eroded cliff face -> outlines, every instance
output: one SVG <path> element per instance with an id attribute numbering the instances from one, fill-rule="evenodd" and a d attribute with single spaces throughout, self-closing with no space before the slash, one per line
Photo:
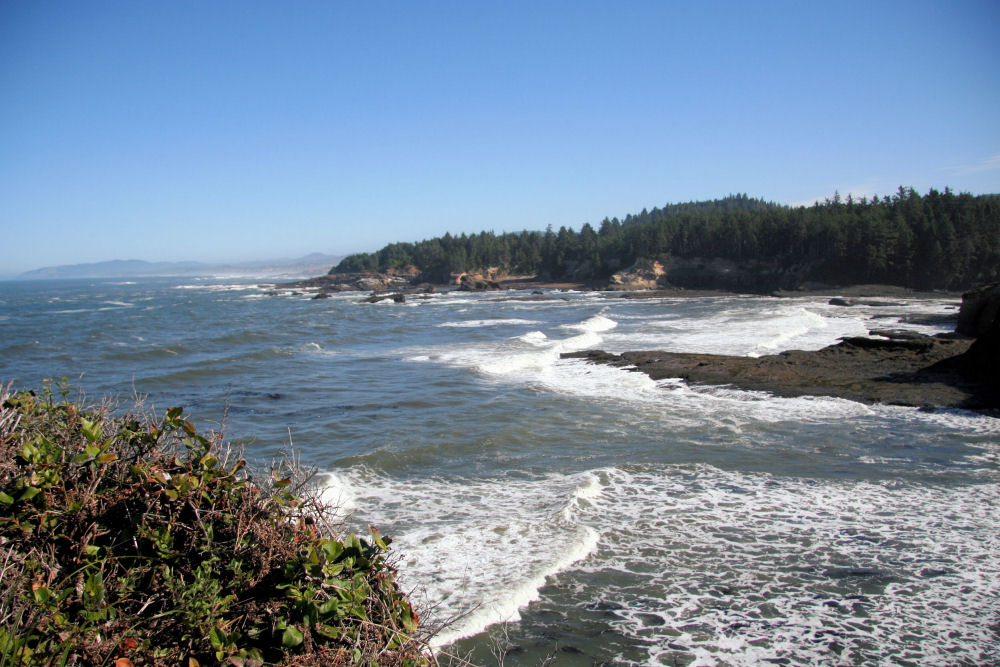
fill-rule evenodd
<path id="1" fill-rule="evenodd" d="M 609 280 L 609 288 L 615 290 L 636 290 L 664 288 L 669 286 L 666 276 L 666 270 L 661 262 L 649 259 L 640 259 L 630 267 L 611 276 Z"/>
<path id="2" fill-rule="evenodd" d="M 808 272 L 805 266 L 780 267 L 776 264 L 758 261 L 736 262 L 719 258 L 701 257 L 686 258 L 669 255 L 654 259 L 643 258 L 625 270 L 612 274 L 607 287 L 613 290 L 632 290 L 673 288 L 719 290 L 753 293 L 767 293 L 777 290 L 792 290 L 801 288 Z"/>

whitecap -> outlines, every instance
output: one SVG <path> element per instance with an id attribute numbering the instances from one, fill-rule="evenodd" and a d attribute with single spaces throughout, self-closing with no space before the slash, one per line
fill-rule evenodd
<path id="1" fill-rule="evenodd" d="M 500 318 L 496 319 L 484 319 L 444 322 L 434 326 L 441 328 L 477 328 L 491 326 L 522 325 L 528 325 L 541 324 L 540 321 L 514 318 Z"/>
<path id="2" fill-rule="evenodd" d="M 599 314 L 586 319 L 581 322 L 561 325 L 561 328 L 578 330 L 586 332 L 601 332 L 608 331 L 617 327 L 619 322 Z"/>
<path id="3" fill-rule="evenodd" d="M 566 509 L 593 500 L 601 491 L 592 487 L 594 475 L 555 475 L 538 479 L 393 479 L 359 467 L 322 477 L 324 498 L 348 498 L 340 503 L 350 508 L 355 530 L 373 523 L 394 539 L 392 550 L 401 555 L 400 580 L 404 588 L 413 589 L 412 597 L 423 606 L 434 606 L 436 620 L 455 619 L 432 641 L 439 647 L 478 633 L 494 623 L 519 621 L 521 608 L 536 599 L 548 579 L 586 559 L 596 547 L 600 536 L 596 529 L 577 520 L 577 512 Z M 517 567 L 511 567 L 512 550 L 517 552 Z"/>
<path id="4" fill-rule="evenodd" d="M 608 623 L 617 633 L 648 647 L 648 663 L 662 664 L 695 655 L 706 664 L 747 665 L 784 658 L 795 664 L 871 664 L 906 655 L 917 664 L 950 664 L 958 656 L 986 656 L 994 648 L 991 630 L 978 620 L 992 615 L 1000 588 L 1000 543 L 998 539 L 1000 486 L 992 484 L 943 489 L 930 485 L 788 478 L 726 471 L 703 465 L 602 471 L 603 489 L 582 514 L 581 521 L 618 530 L 603 530 L 595 556 L 579 566 L 597 581 L 613 582 L 579 592 L 579 604 L 610 601 L 616 610 Z M 643 621 L 653 609 L 664 621 L 653 627 Z M 835 638 L 840 659 L 834 660 L 829 646 Z"/>

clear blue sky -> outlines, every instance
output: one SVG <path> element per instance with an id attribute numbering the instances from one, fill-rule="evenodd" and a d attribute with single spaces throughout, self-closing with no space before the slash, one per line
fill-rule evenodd
<path id="1" fill-rule="evenodd" d="M 123 259 L 217 261 L 374 250 L 391 241 L 430 238 L 444 233 L 573 227 L 673 202 L 714 198 L 740 192 L 782 203 L 808 202 L 834 193 L 889 194 L 900 185 L 1000 193 L 1000 2 L 984 1 L 744 2 L 484 2 L 193 1 L 139 2 L 0 0 L 0 275 L 57 264 Z"/>

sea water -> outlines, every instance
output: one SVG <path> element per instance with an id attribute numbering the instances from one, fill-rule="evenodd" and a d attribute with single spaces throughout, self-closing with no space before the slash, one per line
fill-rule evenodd
<path id="1" fill-rule="evenodd" d="M 64 376 L 89 398 L 142 395 L 160 410 L 179 405 L 204 428 L 221 428 L 257 461 L 267 462 L 292 446 L 301 461 L 319 471 L 315 481 L 354 531 L 373 525 L 392 537 L 403 584 L 423 610 L 426 625 L 446 623 L 434 640 L 437 647 L 478 664 L 519 664 L 756 665 L 980 665 L 1000 662 L 1000 419 L 968 412 L 865 405 L 835 398 L 783 398 L 725 387 L 696 386 L 559 356 L 573 350 L 661 350 L 759 356 L 791 349 L 816 349 L 876 328 L 945 332 L 956 301 L 895 299 L 882 305 L 834 306 L 822 298 L 717 297 L 611 300 L 598 293 L 546 291 L 551 300 L 527 300 L 527 292 L 443 293 L 366 305 L 356 292 L 319 300 L 271 285 L 215 279 L 158 280 L 13 282 L 0 284 L 0 380 L 25 389 Z"/>

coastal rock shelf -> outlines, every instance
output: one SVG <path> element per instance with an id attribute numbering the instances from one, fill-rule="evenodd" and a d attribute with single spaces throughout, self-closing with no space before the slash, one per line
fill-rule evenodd
<path id="1" fill-rule="evenodd" d="M 1000 392 L 994 380 L 978 372 L 978 358 L 970 340 L 908 334 L 901 337 L 884 331 L 881 338 L 853 337 L 816 351 L 793 350 L 758 358 L 708 354 L 638 351 L 615 354 L 597 350 L 563 353 L 563 358 L 579 358 L 645 373 L 653 379 L 679 378 L 693 384 L 733 386 L 743 390 L 764 391 L 783 397 L 811 396 L 833 396 L 861 402 L 921 407 L 961 408 L 982 410 L 1000 408 Z"/>

